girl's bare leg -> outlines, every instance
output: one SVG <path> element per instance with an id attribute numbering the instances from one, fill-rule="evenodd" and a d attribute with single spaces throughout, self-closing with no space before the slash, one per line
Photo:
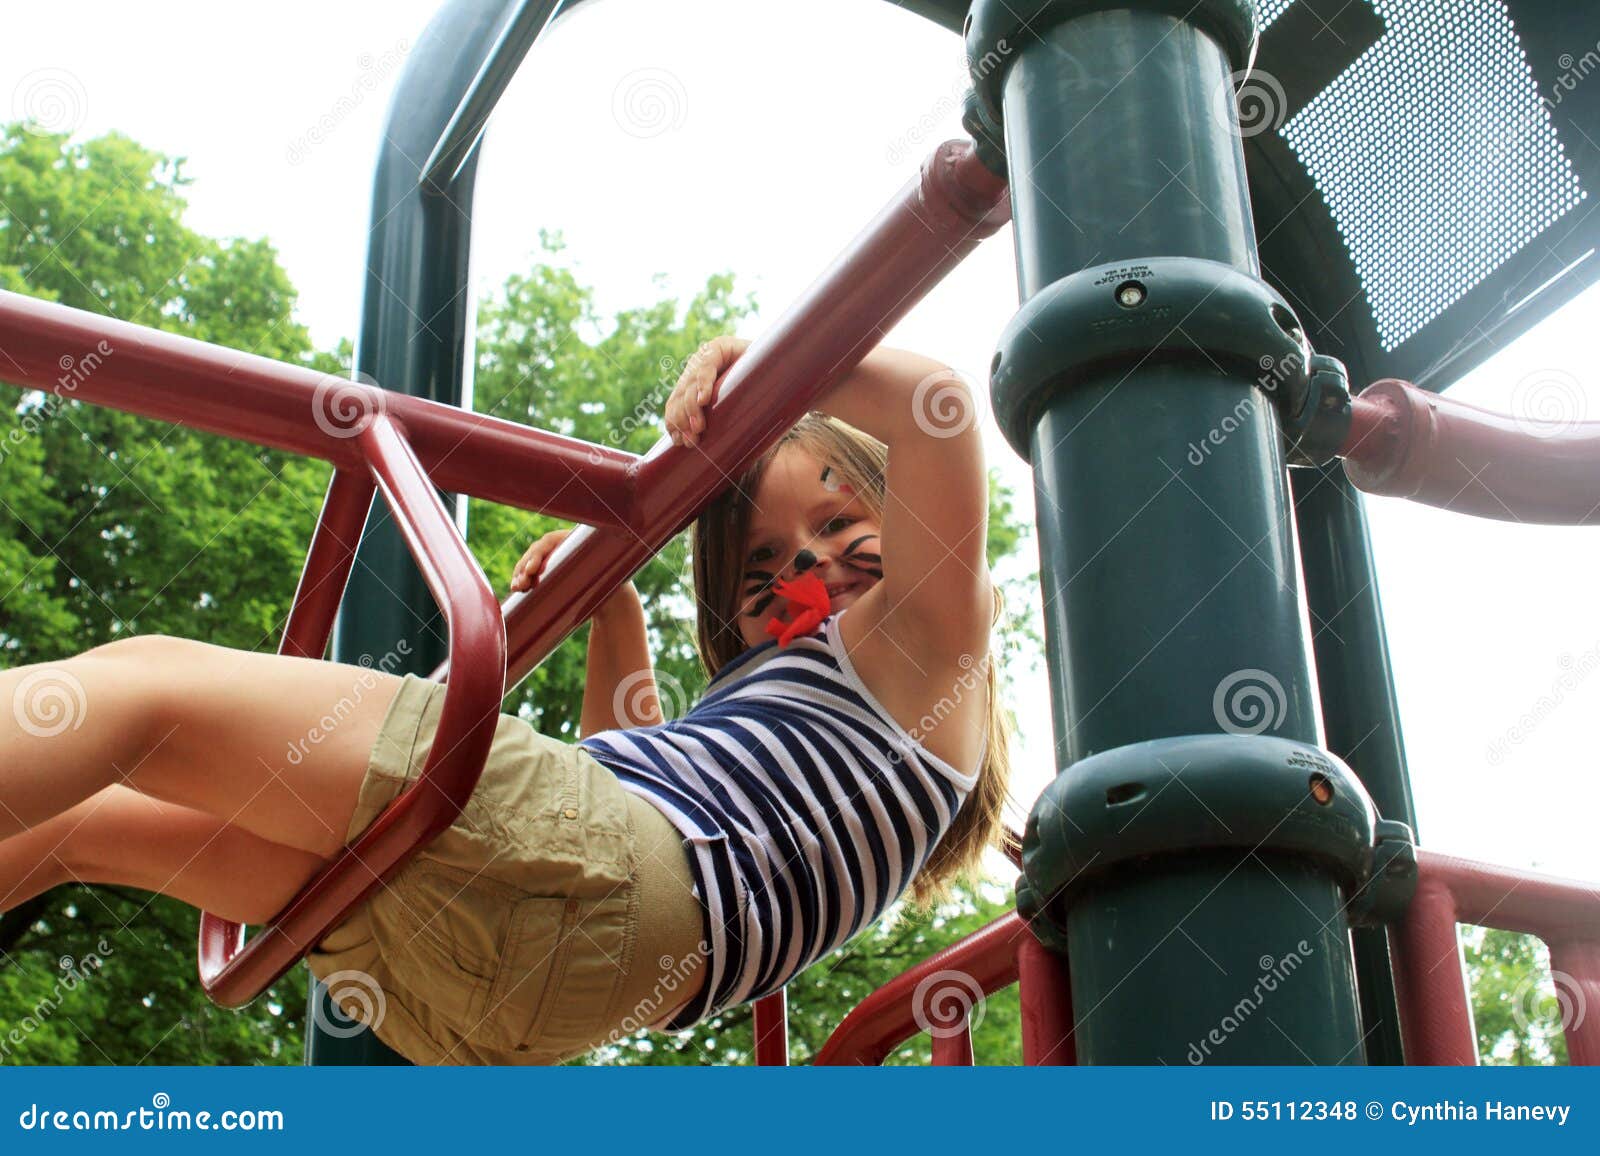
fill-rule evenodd
<path id="1" fill-rule="evenodd" d="M 146 796 L 128 787 L 115 784 L 28 831 L 0 841 L 0 911 L 8 910 L 52 887 L 71 881 L 122 885 L 165 894 L 227 919 L 255 925 L 268 922 L 326 862 L 310 852 L 277 844 L 230 825 L 207 813 Z"/>
<path id="2" fill-rule="evenodd" d="M 342 846 L 377 732 L 402 679 L 360 666 L 242 651 L 158 634 L 120 640 L 69 659 L 0 671 L 0 840 L 37 826 L 112 785 L 124 784 L 144 794 L 200 811 L 268 841 L 328 859 Z"/>

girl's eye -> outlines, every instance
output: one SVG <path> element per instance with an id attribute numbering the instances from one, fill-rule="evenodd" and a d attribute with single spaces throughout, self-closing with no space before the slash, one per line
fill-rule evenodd
<path id="1" fill-rule="evenodd" d="M 829 521 L 824 529 L 828 532 L 835 532 L 835 528 L 842 529 L 854 523 L 856 519 L 850 516 L 842 515 Z"/>

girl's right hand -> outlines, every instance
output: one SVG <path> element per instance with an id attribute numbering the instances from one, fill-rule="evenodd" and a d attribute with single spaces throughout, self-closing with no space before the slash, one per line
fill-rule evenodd
<path id="1" fill-rule="evenodd" d="M 677 445 L 697 445 L 705 428 L 705 411 L 713 404 L 716 385 L 721 377 L 748 348 L 752 342 L 730 335 L 723 335 L 703 344 L 689 359 L 665 406 L 664 421 L 670 440 Z"/>

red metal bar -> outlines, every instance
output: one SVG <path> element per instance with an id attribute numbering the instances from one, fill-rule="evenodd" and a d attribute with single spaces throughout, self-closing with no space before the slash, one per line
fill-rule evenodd
<path id="1" fill-rule="evenodd" d="M 1351 483 L 1368 492 L 1402 497 L 1450 510 L 1501 520 L 1555 524 L 1600 525 L 1600 421 L 1543 425 L 1476 407 L 1392 378 L 1374 383 L 1352 400 L 1353 424 L 1341 452 Z"/>
<path id="2" fill-rule="evenodd" d="M 0 380 L 327 461 L 345 470 L 367 472 L 354 436 L 382 413 L 400 423 L 433 482 L 447 490 L 591 525 L 622 525 L 626 521 L 635 455 L 436 402 L 0 290 Z M 62 374 L 63 356 L 74 358 L 72 373 Z"/>
<path id="3" fill-rule="evenodd" d="M 970 1019 L 964 1018 L 954 1031 L 941 1031 L 931 1035 L 931 1062 L 933 1066 L 973 1066 L 974 1058 L 971 1034 Z"/>
<path id="4" fill-rule="evenodd" d="M 1589 884 L 1418 850 L 1418 889 L 1398 930 L 1393 949 L 1408 1062 L 1435 1065 L 1471 1065 L 1477 1063 L 1477 1048 L 1457 930 L 1460 922 L 1539 936 L 1552 946 L 1552 968 L 1571 996 L 1573 1017 L 1564 1025 L 1572 1063 L 1596 1063 L 1600 1040 L 1583 1000 L 1600 998 L 1600 890 Z"/>
<path id="5" fill-rule="evenodd" d="M 1016 911 L 1010 911 L 954 944 L 948 946 L 870 994 L 846 1015 L 814 1058 L 818 1066 L 879 1065 L 896 1047 L 925 1029 L 925 1007 L 943 973 L 955 973 L 970 981 L 987 997 L 1018 980 L 1018 953 L 1021 943 L 1034 937 Z"/>
<path id="6" fill-rule="evenodd" d="M 977 160 L 970 140 L 941 143 L 914 177 L 785 314 L 751 345 L 718 384 L 698 446 L 675 446 L 665 437 L 637 461 L 629 530 L 579 528 L 560 546 L 531 592 L 513 595 L 505 604 L 509 649 L 509 685 L 515 686 L 621 584 L 691 521 L 701 508 L 808 410 L 833 382 L 853 368 L 947 273 L 1010 218 L 1006 186 Z M 436 678 L 449 671 L 446 663 L 435 671 Z"/>
<path id="7" fill-rule="evenodd" d="M 279 647 L 280 654 L 323 659 L 376 488 L 370 474 L 336 469 L 332 474 L 323 507 Z"/>
<path id="8" fill-rule="evenodd" d="M 1550 961 L 1565 1022 L 1564 1034 L 1568 1047 L 1569 1064 L 1591 1066 L 1600 1065 L 1600 935 L 1587 941 L 1567 941 L 1553 940 L 1549 942 Z"/>
<path id="9" fill-rule="evenodd" d="M 437 735 L 419 779 L 390 804 L 361 836 L 308 884 L 270 924 L 246 944 L 244 926 L 202 913 L 199 940 L 199 977 L 209 997 L 222 1006 L 242 1007 L 287 971 L 416 850 L 449 826 L 473 792 L 494 737 L 505 686 L 505 642 L 503 620 L 489 584 L 472 557 L 420 461 L 390 418 L 379 414 L 358 436 L 359 451 L 371 462 L 371 472 L 447 622 L 450 653 L 459 662 L 446 690 Z M 301 589 L 320 590 L 349 565 L 337 548 L 310 552 Z M 330 489 L 329 523 L 350 525 L 361 487 L 336 483 Z M 314 643 L 322 624 L 303 635 Z M 318 532 L 325 543 L 333 536 Z"/>
<path id="10" fill-rule="evenodd" d="M 758 1066 L 788 1066 L 786 987 L 755 1002 L 753 1012 L 756 1062 Z"/>
<path id="11" fill-rule="evenodd" d="M 1023 1061 L 1026 1066 L 1070 1066 L 1077 1064 L 1071 997 L 1070 975 L 1066 959 L 1040 944 L 1035 936 L 1023 937 L 1018 950 L 1019 988 Z"/>

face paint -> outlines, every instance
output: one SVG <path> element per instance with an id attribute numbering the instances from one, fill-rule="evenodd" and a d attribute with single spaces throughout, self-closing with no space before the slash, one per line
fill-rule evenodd
<path id="1" fill-rule="evenodd" d="M 878 579 L 883 577 L 881 554 L 876 548 L 869 549 L 867 544 L 877 547 L 879 536 L 875 534 L 867 534 L 856 538 L 845 547 L 840 556 L 841 563 Z"/>
<path id="2" fill-rule="evenodd" d="M 771 572 L 759 569 L 752 569 L 747 572 L 747 579 L 753 582 L 753 586 L 744 592 L 747 600 L 753 597 L 757 599 L 746 612 L 746 616 L 754 618 L 760 617 L 776 597 L 771 588 L 777 576 Z"/>
<path id="3" fill-rule="evenodd" d="M 820 476 L 820 480 L 825 489 L 831 492 L 854 493 L 853 487 L 839 480 L 835 475 L 834 467 L 826 466 Z"/>

